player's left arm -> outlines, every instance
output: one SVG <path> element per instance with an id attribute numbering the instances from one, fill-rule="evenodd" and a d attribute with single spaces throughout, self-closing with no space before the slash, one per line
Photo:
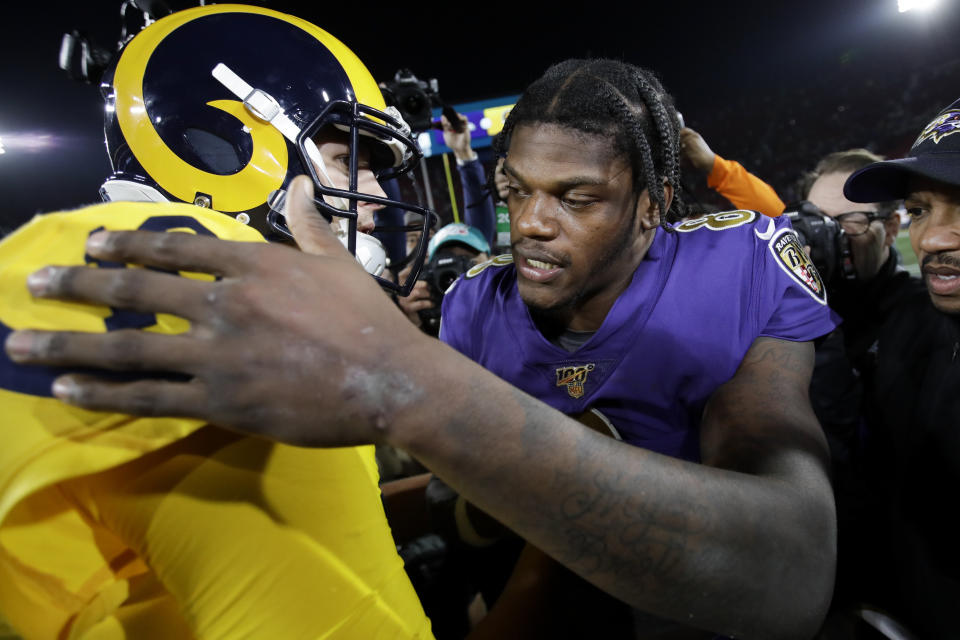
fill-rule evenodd
<path id="1" fill-rule="evenodd" d="M 761 553 L 770 539 L 786 542 L 783 553 L 758 564 L 771 577 L 777 573 L 790 577 L 779 584 L 798 586 L 798 591 L 769 595 L 774 601 L 809 596 L 806 605 L 812 610 L 826 611 L 832 594 L 836 557 L 836 521 L 833 495 L 828 473 L 829 452 L 825 437 L 810 405 L 808 390 L 814 362 L 813 343 L 761 337 L 754 341 L 733 377 L 714 392 L 706 408 L 701 427 L 701 455 L 703 464 L 752 476 L 763 484 L 769 496 L 778 495 L 782 505 L 790 505 L 775 510 L 776 517 L 764 517 L 759 513 L 744 513 L 743 542 L 740 551 Z"/>
<path id="2" fill-rule="evenodd" d="M 32 276 L 31 291 L 39 297 L 80 300 L 152 312 L 175 313 L 192 322 L 189 333 L 173 336 L 134 331 L 100 334 L 15 331 L 5 343 L 7 354 L 18 363 L 182 373 L 186 381 L 148 378 L 122 383 L 73 374 L 56 379 L 54 394 L 80 407 L 146 415 L 191 415 L 215 424 L 301 446 L 335 446 L 385 442 L 409 452 L 467 498 L 588 581 L 642 610 L 701 628 L 745 638 L 810 638 L 817 631 L 830 598 L 834 560 L 834 511 L 826 470 L 826 448 L 804 399 L 813 361 L 811 346 L 759 338 L 732 379 L 720 388 L 708 406 L 703 433 L 705 459 L 718 468 L 679 460 L 602 436 L 513 387 L 459 353 L 413 328 L 343 247 L 313 207 L 312 182 L 302 177 L 291 187 L 286 216 L 304 253 L 284 247 L 230 243 L 184 234 L 115 233 L 91 236 L 86 249 L 100 259 L 221 275 L 217 281 L 201 282 L 147 269 L 48 268 Z"/>

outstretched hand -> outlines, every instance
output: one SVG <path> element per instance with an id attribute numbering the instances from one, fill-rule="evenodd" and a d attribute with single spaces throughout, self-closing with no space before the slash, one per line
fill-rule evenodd
<path id="1" fill-rule="evenodd" d="M 461 114 L 457 114 L 462 126 L 462 131 L 458 132 L 454 130 L 451 122 L 447 119 L 446 115 L 441 115 L 441 121 L 443 129 L 443 134 L 444 143 L 453 150 L 455 157 L 462 161 L 468 161 L 476 158 L 476 153 L 472 150 L 471 143 L 471 134 L 467 117 Z"/>
<path id="2" fill-rule="evenodd" d="M 284 216 L 302 253 L 285 246 L 232 242 L 182 233 L 102 232 L 90 236 L 86 251 L 97 259 L 218 275 L 217 281 L 201 281 L 146 269 L 99 269 L 84 267 L 46 267 L 31 275 L 27 284 L 35 297 L 80 301 L 146 312 L 170 313 L 190 320 L 191 330 L 176 336 L 130 330 L 99 333 L 20 331 L 12 333 L 4 347 L 17 363 L 130 371 L 133 381 L 109 381 L 88 375 L 70 374 L 55 379 L 53 391 L 58 398 L 84 408 L 134 414 L 197 417 L 222 426 L 298 445 L 335 446 L 374 442 L 383 439 L 390 415 L 417 400 L 420 393 L 403 374 L 406 353 L 431 343 L 409 323 L 345 249 L 312 204 L 312 181 L 301 176 L 292 182 Z M 155 378 L 156 371 L 177 374 L 186 381 Z"/>

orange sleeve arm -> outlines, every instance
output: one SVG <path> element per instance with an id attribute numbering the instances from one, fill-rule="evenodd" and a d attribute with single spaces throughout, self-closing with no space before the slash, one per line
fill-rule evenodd
<path id="1" fill-rule="evenodd" d="M 755 210 L 771 217 L 779 216 L 783 212 L 785 205 L 771 186 L 749 172 L 741 165 L 735 161 L 727 160 L 715 154 L 714 164 L 707 181 L 708 186 L 722 195 L 737 207 L 745 209 Z"/>

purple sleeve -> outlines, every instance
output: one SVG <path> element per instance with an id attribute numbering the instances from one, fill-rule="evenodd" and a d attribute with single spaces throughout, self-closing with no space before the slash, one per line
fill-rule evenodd
<path id="1" fill-rule="evenodd" d="M 801 246 L 787 218 L 770 219 L 766 234 L 757 234 L 755 258 L 755 272 L 761 280 L 757 298 L 759 316 L 760 336 L 776 338 L 793 341 L 809 341 L 830 333 L 839 323 L 839 317 L 828 307 L 825 285 Z"/>

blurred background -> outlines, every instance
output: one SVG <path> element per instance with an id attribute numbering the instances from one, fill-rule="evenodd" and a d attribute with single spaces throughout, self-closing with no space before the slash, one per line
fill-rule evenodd
<path id="1" fill-rule="evenodd" d="M 474 126 L 474 147 L 489 166 L 489 135 L 517 95 L 551 63 L 570 57 L 604 56 L 619 58 L 655 70 L 674 97 L 687 125 L 697 130 L 716 153 L 739 162 L 774 187 L 786 203 L 796 199 L 796 180 L 827 152 L 858 146 L 892 157 L 906 152 L 918 130 L 945 105 L 960 97 L 960 9 L 956 0 L 940 0 L 906 12 L 897 0 L 809 0 L 802 2 L 644 2 L 625 9 L 623 3 L 569 2 L 539 10 L 516 3 L 367 3 L 287 1 L 251 2 L 306 18 L 333 34 L 359 55 L 380 83 L 410 77 L 467 116 Z M 0 49 L 0 226 L 6 232 L 38 213 L 98 201 L 97 189 L 109 172 L 102 136 L 102 104 L 96 86 L 75 81 L 57 66 L 62 34 L 76 30 L 104 48 L 114 51 L 121 27 L 120 0 L 54 1 L 6 5 Z M 430 198 L 443 219 L 449 220 L 460 190 L 452 159 L 444 164 L 442 138 L 436 130 L 421 135 Z M 706 189 L 701 175 L 684 179 L 697 200 L 709 205 L 718 196 Z M 168 0 L 172 10 L 194 6 L 197 2 Z"/>

